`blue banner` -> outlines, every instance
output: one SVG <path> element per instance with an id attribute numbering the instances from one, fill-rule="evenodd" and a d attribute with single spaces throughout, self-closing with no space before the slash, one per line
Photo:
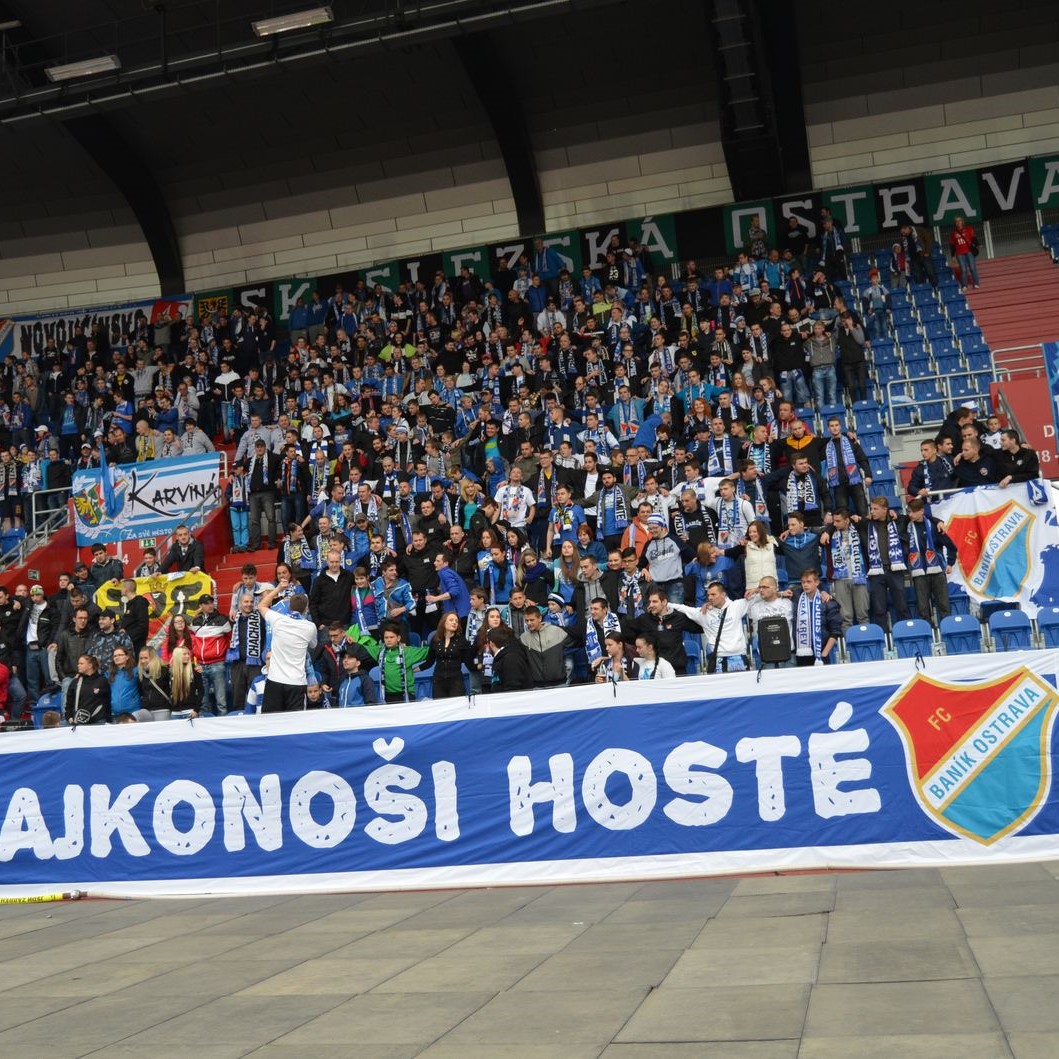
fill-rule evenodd
<path id="1" fill-rule="evenodd" d="M 107 543 L 147 537 L 164 537 L 205 505 L 211 506 L 221 501 L 220 454 L 213 453 L 105 467 L 91 471 L 79 471 L 73 478 L 73 505 L 78 546 L 99 542 Z"/>
<path id="2" fill-rule="evenodd" d="M 531 694 L 305 713 L 46 731 L 6 738 L 0 750 L 0 894 L 19 897 L 75 887 L 99 895 L 237 894 L 649 878 L 785 869 L 975 863 L 1054 856 L 1059 814 L 1052 778 L 1056 651 L 928 659 L 924 670 L 909 661 L 749 673 L 569 689 L 556 707 Z"/>

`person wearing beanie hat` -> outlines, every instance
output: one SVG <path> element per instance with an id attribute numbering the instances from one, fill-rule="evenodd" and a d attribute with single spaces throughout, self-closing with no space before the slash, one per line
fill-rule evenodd
<path id="1" fill-rule="evenodd" d="M 684 598 L 683 565 L 679 547 L 669 535 L 667 518 L 660 514 L 652 514 L 648 519 L 648 526 L 651 538 L 644 549 L 643 554 L 651 581 L 665 592 L 668 600 L 672 603 L 682 603 Z"/>

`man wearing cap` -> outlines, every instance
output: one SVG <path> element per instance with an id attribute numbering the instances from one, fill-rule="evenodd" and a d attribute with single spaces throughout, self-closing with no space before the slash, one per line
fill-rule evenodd
<path id="1" fill-rule="evenodd" d="M 85 442 L 80 445 L 80 455 L 74 467 L 75 471 L 95 470 L 99 468 L 99 458 L 94 453 L 91 443 Z"/>
<path id="2" fill-rule="evenodd" d="M 664 515 L 655 513 L 649 516 L 647 521 L 650 538 L 643 551 L 643 559 L 647 562 L 650 579 L 656 586 L 664 591 L 670 603 L 681 603 L 684 597 L 683 576 L 683 563 L 678 545 L 668 534 L 668 521 Z"/>
<path id="3" fill-rule="evenodd" d="M 114 610 L 105 610 L 100 613 L 98 621 L 98 631 L 90 637 L 88 654 L 96 658 L 102 668 L 110 668 L 114 649 L 122 647 L 135 658 L 132 642 L 127 633 L 116 626 L 116 616 Z"/>
<path id="4" fill-rule="evenodd" d="M 203 683 L 206 695 L 205 705 L 216 714 L 223 715 L 227 713 L 227 688 L 225 658 L 230 644 L 232 627 L 228 619 L 217 612 L 214 597 L 208 594 L 199 599 L 200 610 L 189 622 L 192 635 L 192 649 L 195 661 L 203 667 Z"/>
<path id="5" fill-rule="evenodd" d="M 46 600 L 43 586 L 33 585 L 30 590 L 29 603 L 22 608 L 18 632 L 18 641 L 24 652 L 25 662 L 25 686 L 30 701 L 35 703 L 51 680 L 48 662 L 48 648 L 59 633 L 58 610 Z"/>
<path id="6" fill-rule="evenodd" d="M 121 560 L 108 557 L 105 545 L 97 543 L 92 546 L 92 562 L 88 569 L 88 580 L 91 584 L 90 594 L 94 595 L 95 591 L 108 582 L 118 580 L 122 577 L 124 573 Z"/>

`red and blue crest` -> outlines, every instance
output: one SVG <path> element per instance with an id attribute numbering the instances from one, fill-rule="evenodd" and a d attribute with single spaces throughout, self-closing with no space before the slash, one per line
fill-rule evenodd
<path id="1" fill-rule="evenodd" d="M 1032 533 L 1036 516 L 1033 511 L 1013 499 L 990 511 L 953 515 L 946 524 L 946 531 L 956 546 L 959 565 L 969 591 L 988 599 L 1008 599 L 1018 597 L 1030 578 Z"/>
<path id="2" fill-rule="evenodd" d="M 902 738 L 911 785 L 922 808 L 949 832 L 988 845 L 1025 827 L 1043 807 L 1051 787 L 1051 737 L 1059 699 L 1055 688 L 1024 666 L 994 680 L 956 684 L 941 682 L 918 672 L 881 710 Z"/>

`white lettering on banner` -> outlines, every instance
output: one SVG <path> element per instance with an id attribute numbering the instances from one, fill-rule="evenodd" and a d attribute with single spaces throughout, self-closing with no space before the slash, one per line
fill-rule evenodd
<path id="1" fill-rule="evenodd" d="M 263 287 L 251 289 L 245 289 L 240 292 L 239 299 L 240 306 L 244 309 L 255 311 L 259 310 L 264 304 L 266 300 L 267 289 Z"/>
<path id="2" fill-rule="evenodd" d="M 385 266 L 383 267 L 366 270 L 364 274 L 364 279 L 368 288 L 374 288 L 375 285 L 380 285 L 387 293 L 392 293 L 394 289 L 395 278 L 393 274 L 393 270 L 391 266 Z"/>
<path id="3" fill-rule="evenodd" d="M 178 780 L 170 783 L 160 792 L 154 803 L 153 818 L 153 829 L 159 845 L 174 855 L 185 856 L 198 853 L 207 845 L 213 836 L 216 819 L 216 808 L 208 790 L 200 784 L 185 780 Z M 176 807 L 182 804 L 190 805 L 193 815 L 191 826 L 188 831 L 182 831 L 177 827 L 174 817 Z"/>
<path id="4" fill-rule="evenodd" d="M 520 755 L 512 758 L 508 764 L 510 815 L 511 830 L 518 836 L 532 835 L 534 827 L 534 805 L 552 802 L 552 827 L 559 833 L 572 833 L 576 827 L 576 811 L 574 802 L 573 757 L 569 754 L 557 754 L 548 758 L 551 780 L 532 782 L 532 764 L 528 756 Z"/>
<path id="5" fill-rule="evenodd" d="M 744 239 L 742 228 L 742 220 L 757 217 L 762 228 L 767 231 L 767 213 L 762 205 L 755 206 L 732 210 L 729 217 L 731 240 L 733 246 L 738 247 L 742 246 Z"/>
<path id="6" fill-rule="evenodd" d="M 833 210 L 835 204 L 843 204 L 845 219 L 841 223 L 847 234 L 857 235 L 861 230 L 856 218 L 855 201 L 868 199 L 868 191 L 848 191 L 844 192 L 831 193 L 830 198 Z"/>
<path id="7" fill-rule="evenodd" d="M 939 762 L 923 780 L 924 794 L 931 806 L 937 809 L 944 809 L 981 771 L 1001 745 L 1008 743 L 1020 729 L 1024 727 L 1045 704 L 1038 686 L 1034 680 L 1027 678 L 1016 684 L 990 712 L 971 730 L 966 733 L 950 754 Z"/>
<path id="8" fill-rule="evenodd" d="M 658 253 L 667 259 L 675 258 L 676 254 L 674 249 L 669 246 L 656 223 L 652 217 L 646 217 L 642 223 L 641 242 L 645 250 L 649 253 Z M 566 266 L 572 267 L 572 262 Z"/>
<path id="9" fill-rule="evenodd" d="M 474 273 L 474 265 L 484 265 L 482 252 L 479 250 L 470 250 L 468 251 L 456 252 L 451 254 L 452 265 L 455 272 L 459 272 L 462 268 L 467 267 Z"/>
<path id="10" fill-rule="evenodd" d="M 970 580 L 970 586 L 979 593 L 983 593 L 988 582 L 994 565 L 1009 539 L 1017 530 L 1023 526 L 1030 514 L 1020 507 L 1014 507 L 989 537 L 981 554 L 975 571 Z"/>
<path id="11" fill-rule="evenodd" d="M 815 238 L 817 231 L 817 225 L 812 216 L 813 199 L 787 201 L 782 204 L 781 213 L 785 220 L 794 217 L 805 230 L 810 238 Z M 849 231 L 849 224 L 842 225 Z M 805 213 L 797 212 L 804 209 Z"/>
<path id="12" fill-rule="evenodd" d="M 219 807 L 226 852 L 246 850 L 248 827 L 258 850 L 273 852 L 283 848 L 283 793 L 279 774 L 269 772 L 258 779 L 256 791 L 245 775 L 224 776 L 217 801 L 207 787 L 190 779 L 173 779 L 155 794 L 150 818 L 158 848 L 177 856 L 191 856 L 204 850 L 214 837 Z M 868 759 L 837 757 L 869 750 L 867 730 L 839 731 L 852 715 L 850 703 L 839 702 L 828 720 L 831 731 L 808 736 L 808 762 L 815 814 L 824 818 L 880 811 L 882 799 L 874 788 L 845 789 L 841 785 L 869 780 L 872 769 Z M 605 748 L 586 765 L 579 792 L 587 815 L 597 824 L 612 831 L 634 830 L 647 822 L 658 804 L 658 778 L 649 758 L 630 748 Z M 687 741 L 670 750 L 662 765 L 662 778 L 674 796 L 661 807 L 666 818 L 683 827 L 708 827 L 726 818 L 734 803 L 734 787 L 719 771 L 730 758 L 724 749 L 703 741 Z M 385 763 L 367 774 L 363 788 L 364 802 L 376 815 L 362 828 L 366 836 L 385 846 L 413 841 L 425 832 L 430 819 L 430 802 L 416 793 L 425 777 L 414 768 L 393 762 L 406 746 L 402 737 L 376 738 L 372 746 Z M 84 789 L 71 783 L 64 790 L 64 836 L 54 839 L 43 815 L 37 791 L 22 786 L 12 794 L 0 832 L 0 862 L 11 860 L 19 850 L 30 850 L 37 859 L 71 859 L 85 851 Z M 331 849 L 354 833 L 358 800 L 348 779 L 319 769 L 299 777 L 290 790 L 287 814 L 292 835 L 313 849 Z M 548 757 L 548 779 L 533 780 L 533 763 L 527 755 L 514 755 L 507 764 L 510 829 L 521 838 L 535 833 L 535 807 L 551 804 L 551 828 L 558 833 L 573 833 L 577 826 L 574 756 L 560 752 Z M 152 851 L 132 814 L 151 789 L 146 783 L 126 785 L 115 797 L 105 784 L 92 785 L 90 796 L 91 855 L 102 860 L 111 855 L 115 833 L 129 854 L 144 857 Z M 736 745 L 735 760 L 755 766 L 758 816 L 765 821 L 780 821 L 787 811 L 783 760 L 802 757 L 802 742 L 794 735 L 741 738 Z M 450 760 L 432 763 L 434 835 L 447 843 L 460 838 L 456 766 Z"/>
<path id="13" fill-rule="evenodd" d="M 266 851 L 274 851 L 281 848 L 283 842 L 281 813 L 282 807 L 282 796 L 279 775 L 272 773 L 262 777 L 259 784 L 260 800 L 255 797 L 245 776 L 226 776 L 222 782 L 222 799 L 225 848 L 232 853 L 243 850 L 246 845 L 244 822 L 250 829 L 259 848 Z"/>
<path id="14" fill-rule="evenodd" d="M 654 808 L 657 798 L 657 781 L 651 764 L 645 757 L 633 751 L 624 749 L 611 749 L 598 754 L 586 769 L 582 785 L 582 797 L 588 814 L 600 825 L 611 830 L 631 830 L 645 822 Z M 607 782 L 616 772 L 625 775 L 631 788 L 630 798 L 625 804 L 619 805 L 612 801 L 606 791 Z"/>
<path id="15" fill-rule="evenodd" d="M 518 243 L 510 245 L 494 247 L 494 255 L 498 261 L 502 261 L 506 260 L 506 264 L 509 269 L 513 269 L 520 256 L 526 252 L 526 243 Z"/>
<path id="16" fill-rule="evenodd" d="M 852 706 L 847 702 L 838 702 L 829 719 L 830 733 L 813 733 L 808 740 L 809 761 L 815 812 L 824 819 L 860 813 L 878 813 L 881 809 L 881 797 L 875 788 L 841 790 L 840 784 L 870 780 L 872 769 L 871 762 L 863 757 L 837 760 L 836 754 L 862 753 L 868 750 L 870 742 L 867 731 L 863 728 L 844 732 L 837 731 L 852 717 Z"/>
<path id="17" fill-rule="evenodd" d="M 680 744 L 668 755 L 663 765 L 663 775 L 667 784 L 675 793 L 691 796 L 674 798 L 665 805 L 663 811 L 670 820 L 682 826 L 705 826 L 718 822 L 726 816 L 734 800 L 734 792 L 730 783 L 716 772 L 702 771 L 706 769 L 719 769 L 727 758 L 726 751 L 703 741 L 692 741 Z"/>
<path id="18" fill-rule="evenodd" d="M 923 223 L 924 217 L 916 210 L 917 198 L 917 188 L 913 185 L 904 185 L 879 188 L 879 193 L 882 199 L 884 214 L 881 227 L 885 229 L 895 227 L 906 221 L 898 222 L 898 215 L 904 215 L 907 221 L 915 223 Z"/>
<path id="19" fill-rule="evenodd" d="M 786 811 L 782 758 L 787 757 L 798 757 L 801 752 L 801 741 L 795 736 L 744 738 L 736 744 L 736 758 L 743 763 L 756 762 L 756 777 L 758 785 L 759 817 L 766 821 L 780 820 Z"/>
<path id="20" fill-rule="evenodd" d="M 596 231 L 587 231 L 583 233 L 587 249 L 587 253 L 584 263 L 593 269 L 599 266 L 605 259 L 607 248 L 611 238 L 620 234 L 619 228 L 613 227 L 604 232 Z"/>
<path id="21" fill-rule="evenodd" d="M 1020 184 L 1025 171 L 1025 165 L 1019 165 L 1012 170 L 1007 193 L 1001 191 L 994 173 L 990 171 L 986 171 L 982 174 L 984 182 L 990 189 L 1000 209 L 1005 212 L 1010 212 L 1014 207 Z"/>
<path id="22" fill-rule="evenodd" d="M 442 761 L 433 764 L 431 769 L 435 793 L 435 834 L 438 839 L 444 841 L 455 841 L 460 836 L 455 766 L 452 762 Z"/>
<path id="23" fill-rule="evenodd" d="M 150 790 L 147 784 L 139 783 L 126 786 L 112 802 L 110 788 L 102 784 L 93 784 L 90 789 L 91 843 L 91 854 L 102 859 L 108 856 L 112 847 L 111 835 L 116 832 L 129 853 L 134 856 L 147 856 L 151 851 L 132 816 L 132 810 Z"/>
<path id="24" fill-rule="evenodd" d="M 938 203 L 932 218 L 935 222 L 942 220 L 956 207 L 966 219 L 976 218 L 977 214 L 958 180 L 950 177 L 940 177 L 939 182 L 939 190 Z"/>
<path id="25" fill-rule="evenodd" d="M 312 283 L 308 280 L 303 281 L 283 282 L 276 285 L 279 296 L 279 306 L 278 319 L 285 321 L 289 319 L 290 310 L 294 307 L 299 297 L 308 302 L 311 291 Z"/>
<path id="26" fill-rule="evenodd" d="M 332 848 L 348 837 L 354 827 L 356 815 L 356 798 L 352 788 L 347 781 L 331 772 L 317 770 L 304 775 L 294 786 L 290 794 L 289 816 L 292 829 L 305 844 L 313 848 L 322 849 Z M 317 821 L 312 812 L 312 801 L 318 797 L 332 802 L 330 819 L 323 823 Z"/>
<path id="27" fill-rule="evenodd" d="M 1049 205 L 1053 195 L 1059 193 L 1059 162 L 1047 160 L 1044 164 L 1045 177 L 1041 191 L 1038 197 L 1036 205 L 1040 206 Z"/>

